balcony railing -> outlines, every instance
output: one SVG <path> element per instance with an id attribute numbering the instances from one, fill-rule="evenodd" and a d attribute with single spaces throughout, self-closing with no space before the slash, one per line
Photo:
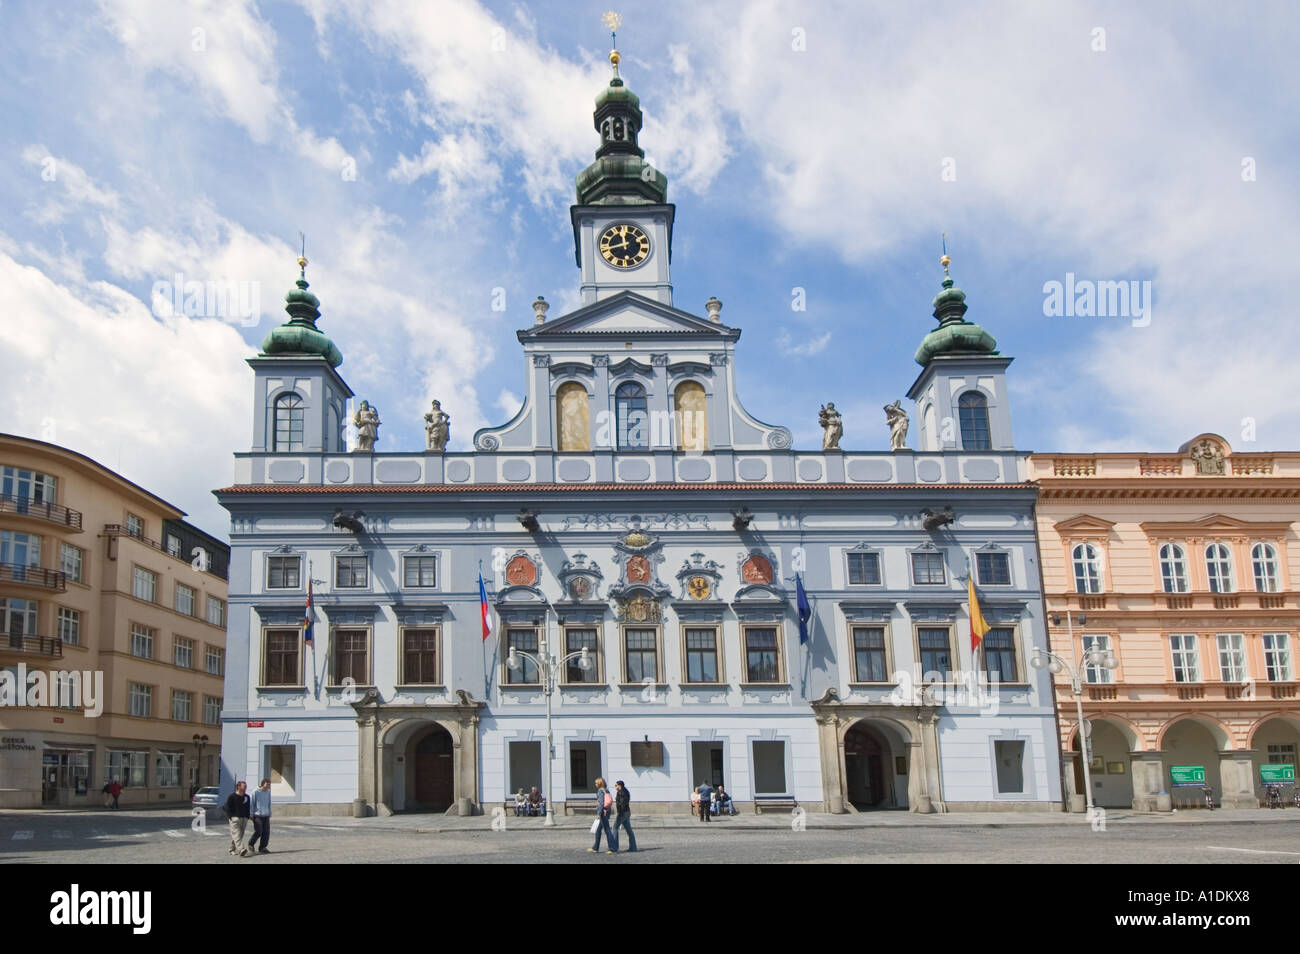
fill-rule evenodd
<path id="1" fill-rule="evenodd" d="M 62 641 L 58 638 L 16 634 L 8 634 L 0 633 L 0 652 L 21 653 L 55 658 L 62 657 Z"/>
<path id="2" fill-rule="evenodd" d="M 1110 684 L 1085 684 L 1085 701 L 1089 703 L 1158 703 L 1195 702 L 1211 704 L 1235 703 L 1245 705 L 1271 704 L 1271 700 L 1294 700 L 1300 697 L 1300 684 L 1294 681 L 1272 682 L 1261 680 L 1242 682 L 1205 681 L 1191 682 L 1157 682 L 1125 680 Z M 1058 675 L 1057 690 L 1063 697 L 1069 698 L 1070 687 L 1068 681 L 1060 681 L 1063 677 Z"/>
<path id="3" fill-rule="evenodd" d="M 0 563 L 0 584 L 8 583 L 34 586 L 57 591 L 66 591 L 66 574 L 61 571 L 50 570 L 39 566 L 8 563 Z"/>
<path id="4" fill-rule="evenodd" d="M 54 504 L 34 501 L 14 495 L 0 495 L 0 514 L 8 513 L 39 518 L 78 531 L 82 530 L 82 512 Z"/>
<path id="5" fill-rule="evenodd" d="M 110 538 L 127 537 L 135 540 L 147 546 L 184 562 L 190 562 L 190 557 L 178 551 L 170 550 L 159 542 L 132 531 L 126 526 L 114 524 L 106 524 L 104 528 L 103 535 Z M 208 569 L 201 571 L 222 579 L 226 579 Z M 115 550 L 110 550 L 110 559 L 115 552 Z"/>
<path id="6" fill-rule="evenodd" d="M 1300 592 L 1262 593 L 1247 589 L 1232 593 L 1213 593 L 1205 591 L 1172 594 L 1156 591 L 1114 591 L 1103 594 L 1081 594 L 1073 592 L 1048 593 L 1049 610 L 1062 612 L 1066 609 L 1089 612 L 1110 610 L 1120 612 L 1151 611 L 1229 611 L 1272 610 L 1293 609 L 1300 606 Z"/>

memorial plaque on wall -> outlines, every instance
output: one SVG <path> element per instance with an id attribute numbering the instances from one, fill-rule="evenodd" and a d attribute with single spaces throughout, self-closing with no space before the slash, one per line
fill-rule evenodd
<path id="1" fill-rule="evenodd" d="M 630 742 L 630 758 L 632 767 L 650 767 L 661 768 L 664 763 L 663 742 Z"/>

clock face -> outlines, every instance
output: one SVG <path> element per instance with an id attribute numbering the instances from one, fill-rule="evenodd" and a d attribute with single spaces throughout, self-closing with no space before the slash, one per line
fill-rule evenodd
<path id="1" fill-rule="evenodd" d="M 648 235 L 639 227 L 629 224 L 621 224 L 609 227 L 600 236 L 599 245 L 602 256 L 609 264 L 619 268 L 630 268 L 640 264 L 649 256 L 651 245 Z"/>

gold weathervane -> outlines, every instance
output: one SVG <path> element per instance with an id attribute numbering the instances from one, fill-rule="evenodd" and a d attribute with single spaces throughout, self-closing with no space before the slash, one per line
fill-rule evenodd
<path id="1" fill-rule="evenodd" d="M 621 14 L 611 10 L 604 13 L 601 18 L 603 23 L 611 32 L 612 47 L 609 58 L 614 70 L 614 74 L 618 77 L 618 65 L 622 57 L 616 47 L 616 32 L 623 22 Z"/>
<path id="2" fill-rule="evenodd" d="M 946 233 L 941 233 L 943 252 L 940 262 L 944 269 L 945 276 L 949 276 L 948 267 L 950 263 L 950 258 L 946 251 Z"/>
<path id="3" fill-rule="evenodd" d="M 300 276 L 305 279 L 305 268 L 308 263 L 305 253 L 305 236 L 303 232 L 299 231 L 301 243 L 301 251 L 297 261 L 300 267 Z"/>

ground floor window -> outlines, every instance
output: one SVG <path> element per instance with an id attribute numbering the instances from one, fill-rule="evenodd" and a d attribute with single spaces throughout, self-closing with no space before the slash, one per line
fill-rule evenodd
<path id="1" fill-rule="evenodd" d="M 160 753 L 157 758 L 156 786 L 161 788 L 174 787 L 179 787 L 183 772 L 183 755 L 179 753 Z"/>
<path id="2" fill-rule="evenodd" d="M 507 795 L 512 795 L 522 789 L 527 795 L 535 785 L 543 795 L 548 795 L 542 783 L 542 743 L 534 741 L 513 741 L 508 744 L 508 760 L 509 778 Z"/>
<path id="3" fill-rule="evenodd" d="M 994 744 L 998 789 L 998 794 L 1018 794 L 1024 792 L 1023 755 L 1025 743 L 1021 741 L 1004 741 L 996 740 Z"/>
<path id="4" fill-rule="evenodd" d="M 110 750 L 106 753 L 104 782 L 116 780 L 124 787 L 144 787 L 147 783 L 147 769 L 148 751 L 114 751 Z"/>
<path id="5" fill-rule="evenodd" d="M 595 780 L 602 775 L 601 756 L 601 743 L 592 741 L 569 742 L 569 755 L 570 795 L 595 794 Z"/>
<path id="6" fill-rule="evenodd" d="M 756 796 L 771 795 L 788 795 L 785 765 L 785 743 L 781 741 L 754 741 L 752 745 L 754 781 L 754 791 Z"/>

